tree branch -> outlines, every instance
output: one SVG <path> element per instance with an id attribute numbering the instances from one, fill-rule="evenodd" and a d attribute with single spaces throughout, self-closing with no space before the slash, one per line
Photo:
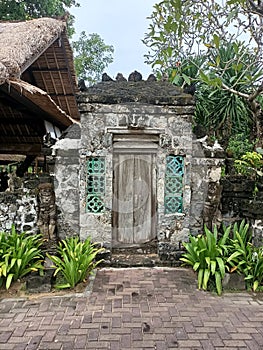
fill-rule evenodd
<path id="1" fill-rule="evenodd" d="M 258 95 L 260 95 L 260 94 L 263 90 L 263 82 L 254 93 L 250 95 L 249 100 L 250 101 L 251 101 L 255 100 Z"/>
<path id="2" fill-rule="evenodd" d="M 261 16 L 263 16 L 263 9 L 262 5 L 256 5 L 253 0 L 247 0 L 248 8 L 250 5 L 251 9 L 252 12 Z"/>
<path id="3" fill-rule="evenodd" d="M 224 83 L 222 81 L 222 87 L 223 89 L 236 95 L 244 98 L 248 100 L 249 100 L 250 96 L 249 94 L 246 94 L 239 91 L 233 89 L 229 87 Z"/>

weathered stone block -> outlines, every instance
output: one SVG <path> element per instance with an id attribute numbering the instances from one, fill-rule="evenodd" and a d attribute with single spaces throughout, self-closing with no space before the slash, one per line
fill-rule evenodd
<path id="1" fill-rule="evenodd" d="M 238 273 L 231 273 L 233 274 L 226 273 L 224 278 L 222 282 L 222 287 L 223 285 L 224 290 L 245 290 L 246 288 L 244 277 L 243 275 L 239 275 Z"/>

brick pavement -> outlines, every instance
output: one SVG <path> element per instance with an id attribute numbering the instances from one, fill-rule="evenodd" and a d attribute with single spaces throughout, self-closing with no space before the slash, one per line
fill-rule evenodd
<path id="1" fill-rule="evenodd" d="M 212 294 L 196 290 L 196 278 L 190 269 L 172 268 L 138 268 L 136 269 L 102 269 L 97 272 L 92 292 L 86 292 L 82 294 L 33 299 L 4 299 L 0 301 L 0 350 L 10 349 L 15 350 L 79 350 L 83 349 L 116 350 L 142 349 L 146 350 L 181 349 L 226 349 L 231 350 L 240 349 L 263 350 L 263 293 L 257 295 L 245 292 L 224 294 L 221 298 Z"/>

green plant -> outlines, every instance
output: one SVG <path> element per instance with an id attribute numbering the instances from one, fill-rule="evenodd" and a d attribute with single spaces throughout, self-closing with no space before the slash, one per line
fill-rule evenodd
<path id="1" fill-rule="evenodd" d="M 245 133 L 239 133 L 241 134 L 237 134 L 230 137 L 227 148 L 226 150 L 228 155 L 232 158 L 237 159 L 241 158 L 246 152 L 250 152 L 253 151 L 253 150 L 255 143 L 250 141 Z"/>
<path id="2" fill-rule="evenodd" d="M 32 271 L 43 271 L 41 248 L 40 248 L 42 243 L 40 235 L 29 235 L 24 232 L 20 233 L 17 232 L 14 225 L 13 225 L 10 233 L 0 232 L 0 285 L 5 284 L 5 288 L 8 289 L 12 282 L 26 275 Z"/>
<path id="3" fill-rule="evenodd" d="M 216 225 L 214 228 L 214 232 L 212 232 L 205 226 L 203 235 L 194 236 L 190 236 L 189 242 L 183 244 L 187 251 L 181 259 L 184 263 L 193 267 L 194 271 L 198 272 L 198 288 L 206 290 L 208 285 L 215 285 L 218 294 L 222 294 L 222 280 L 227 270 L 231 273 L 236 272 L 243 274 L 246 282 L 246 288 L 255 291 L 263 289 L 263 247 L 254 247 L 252 243 L 252 234 L 248 224 L 243 219 L 240 224 L 236 223 L 227 227 L 223 226 L 223 234 L 219 239 Z"/>
<path id="4" fill-rule="evenodd" d="M 245 278 L 245 279 L 250 287 L 254 290 L 252 291 L 262 290 L 263 288 L 263 247 L 259 247 L 259 248 L 254 247 L 251 260 L 250 269 L 249 268 L 248 273 Z"/>
<path id="5" fill-rule="evenodd" d="M 262 93 L 262 62 L 260 58 L 262 51 L 262 41 L 258 40 L 263 29 L 250 18 L 262 18 L 262 11 L 256 1 L 234 0 L 222 1 L 163 0 L 153 7 L 153 11 L 149 18 L 150 24 L 143 41 L 149 49 L 145 57 L 147 62 L 162 72 L 166 72 L 185 57 L 191 57 L 196 53 L 205 57 L 205 62 L 202 66 L 197 77 L 200 83 L 196 92 L 196 107 L 195 118 L 198 124 L 205 126 L 210 132 L 214 132 L 221 145 L 227 146 L 227 142 L 230 136 L 244 131 L 250 133 L 260 140 L 262 135 L 261 112 L 259 97 Z M 203 90 L 203 83 L 207 88 L 200 92 L 200 86 Z M 256 43 L 255 47 L 251 48 L 251 42 Z M 242 11 L 242 21 L 239 20 Z M 238 29 L 233 31 L 233 27 Z"/>
<path id="6" fill-rule="evenodd" d="M 61 274 L 65 282 L 61 281 L 60 283 L 56 284 L 56 288 L 61 289 L 69 288 L 73 288 L 78 283 L 84 281 L 87 276 L 87 274 L 92 272 L 92 270 L 102 261 L 95 261 L 95 257 L 104 249 L 102 248 L 96 248 L 95 244 L 92 244 L 90 238 L 86 239 L 85 241 L 81 242 L 78 237 L 71 237 L 64 240 L 58 243 L 57 252 L 57 256 L 47 254 L 48 258 L 53 262 L 56 269 L 54 274 L 55 276 L 59 273 Z"/>
<path id="7" fill-rule="evenodd" d="M 249 224 L 242 220 L 239 226 L 236 223 L 233 228 L 233 237 L 230 241 L 230 250 L 232 253 L 227 261 L 231 267 L 231 272 L 236 271 L 243 274 L 245 279 L 247 288 L 255 291 L 262 288 L 263 280 L 263 247 L 258 248 L 253 246 L 252 241 L 252 237 L 251 233 L 249 229 Z"/>
<path id="8" fill-rule="evenodd" d="M 226 266 L 225 262 L 227 254 L 227 242 L 231 228 L 229 227 L 224 230 L 224 234 L 218 239 L 218 231 L 215 225 L 212 233 L 205 225 L 204 230 L 204 235 L 190 236 L 189 241 L 190 242 L 184 243 L 187 253 L 184 253 L 181 259 L 184 263 L 193 267 L 194 271 L 198 272 L 198 288 L 206 290 L 209 280 L 214 280 L 215 282 L 217 292 L 220 296 L 222 292 L 222 280 L 225 274 Z"/>
<path id="9" fill-rule="evenodd" d="M 250 176 L 253 178 L 257 178 L 259 176 L 263 176 L 263 155 L 255 151 L 252 152 L 246 152 L 239 160 L 235 160 L 235 168 L 238 173 L 243 175 Z"/>

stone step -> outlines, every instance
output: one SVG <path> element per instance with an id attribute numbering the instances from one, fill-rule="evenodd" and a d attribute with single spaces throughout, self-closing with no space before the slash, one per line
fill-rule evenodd
<path id="1" fill-rule="evenodd" d="M 135 254 L 140 255 L 146 255 L 153 254 L 157 254 L 157 244 L 144 244 L 140 246 L 136 245 L 132 246 L 131 245 L 125 246 L 123 245 L 119 247 L 116 247 L 112 248 L 112 254 L 116 254 L 131 255 Z"/>
<path id="2" fill-rule="evenodd" d="M 115 253 L 111 255 L 110 266 L 115 267 L 148 267 L 159 266 L 161 263 L 158 254 L 149 254 L 145 255 L 143 254 L 131 254 L 125 253 L 127 254 L 121 254 Z"/>

